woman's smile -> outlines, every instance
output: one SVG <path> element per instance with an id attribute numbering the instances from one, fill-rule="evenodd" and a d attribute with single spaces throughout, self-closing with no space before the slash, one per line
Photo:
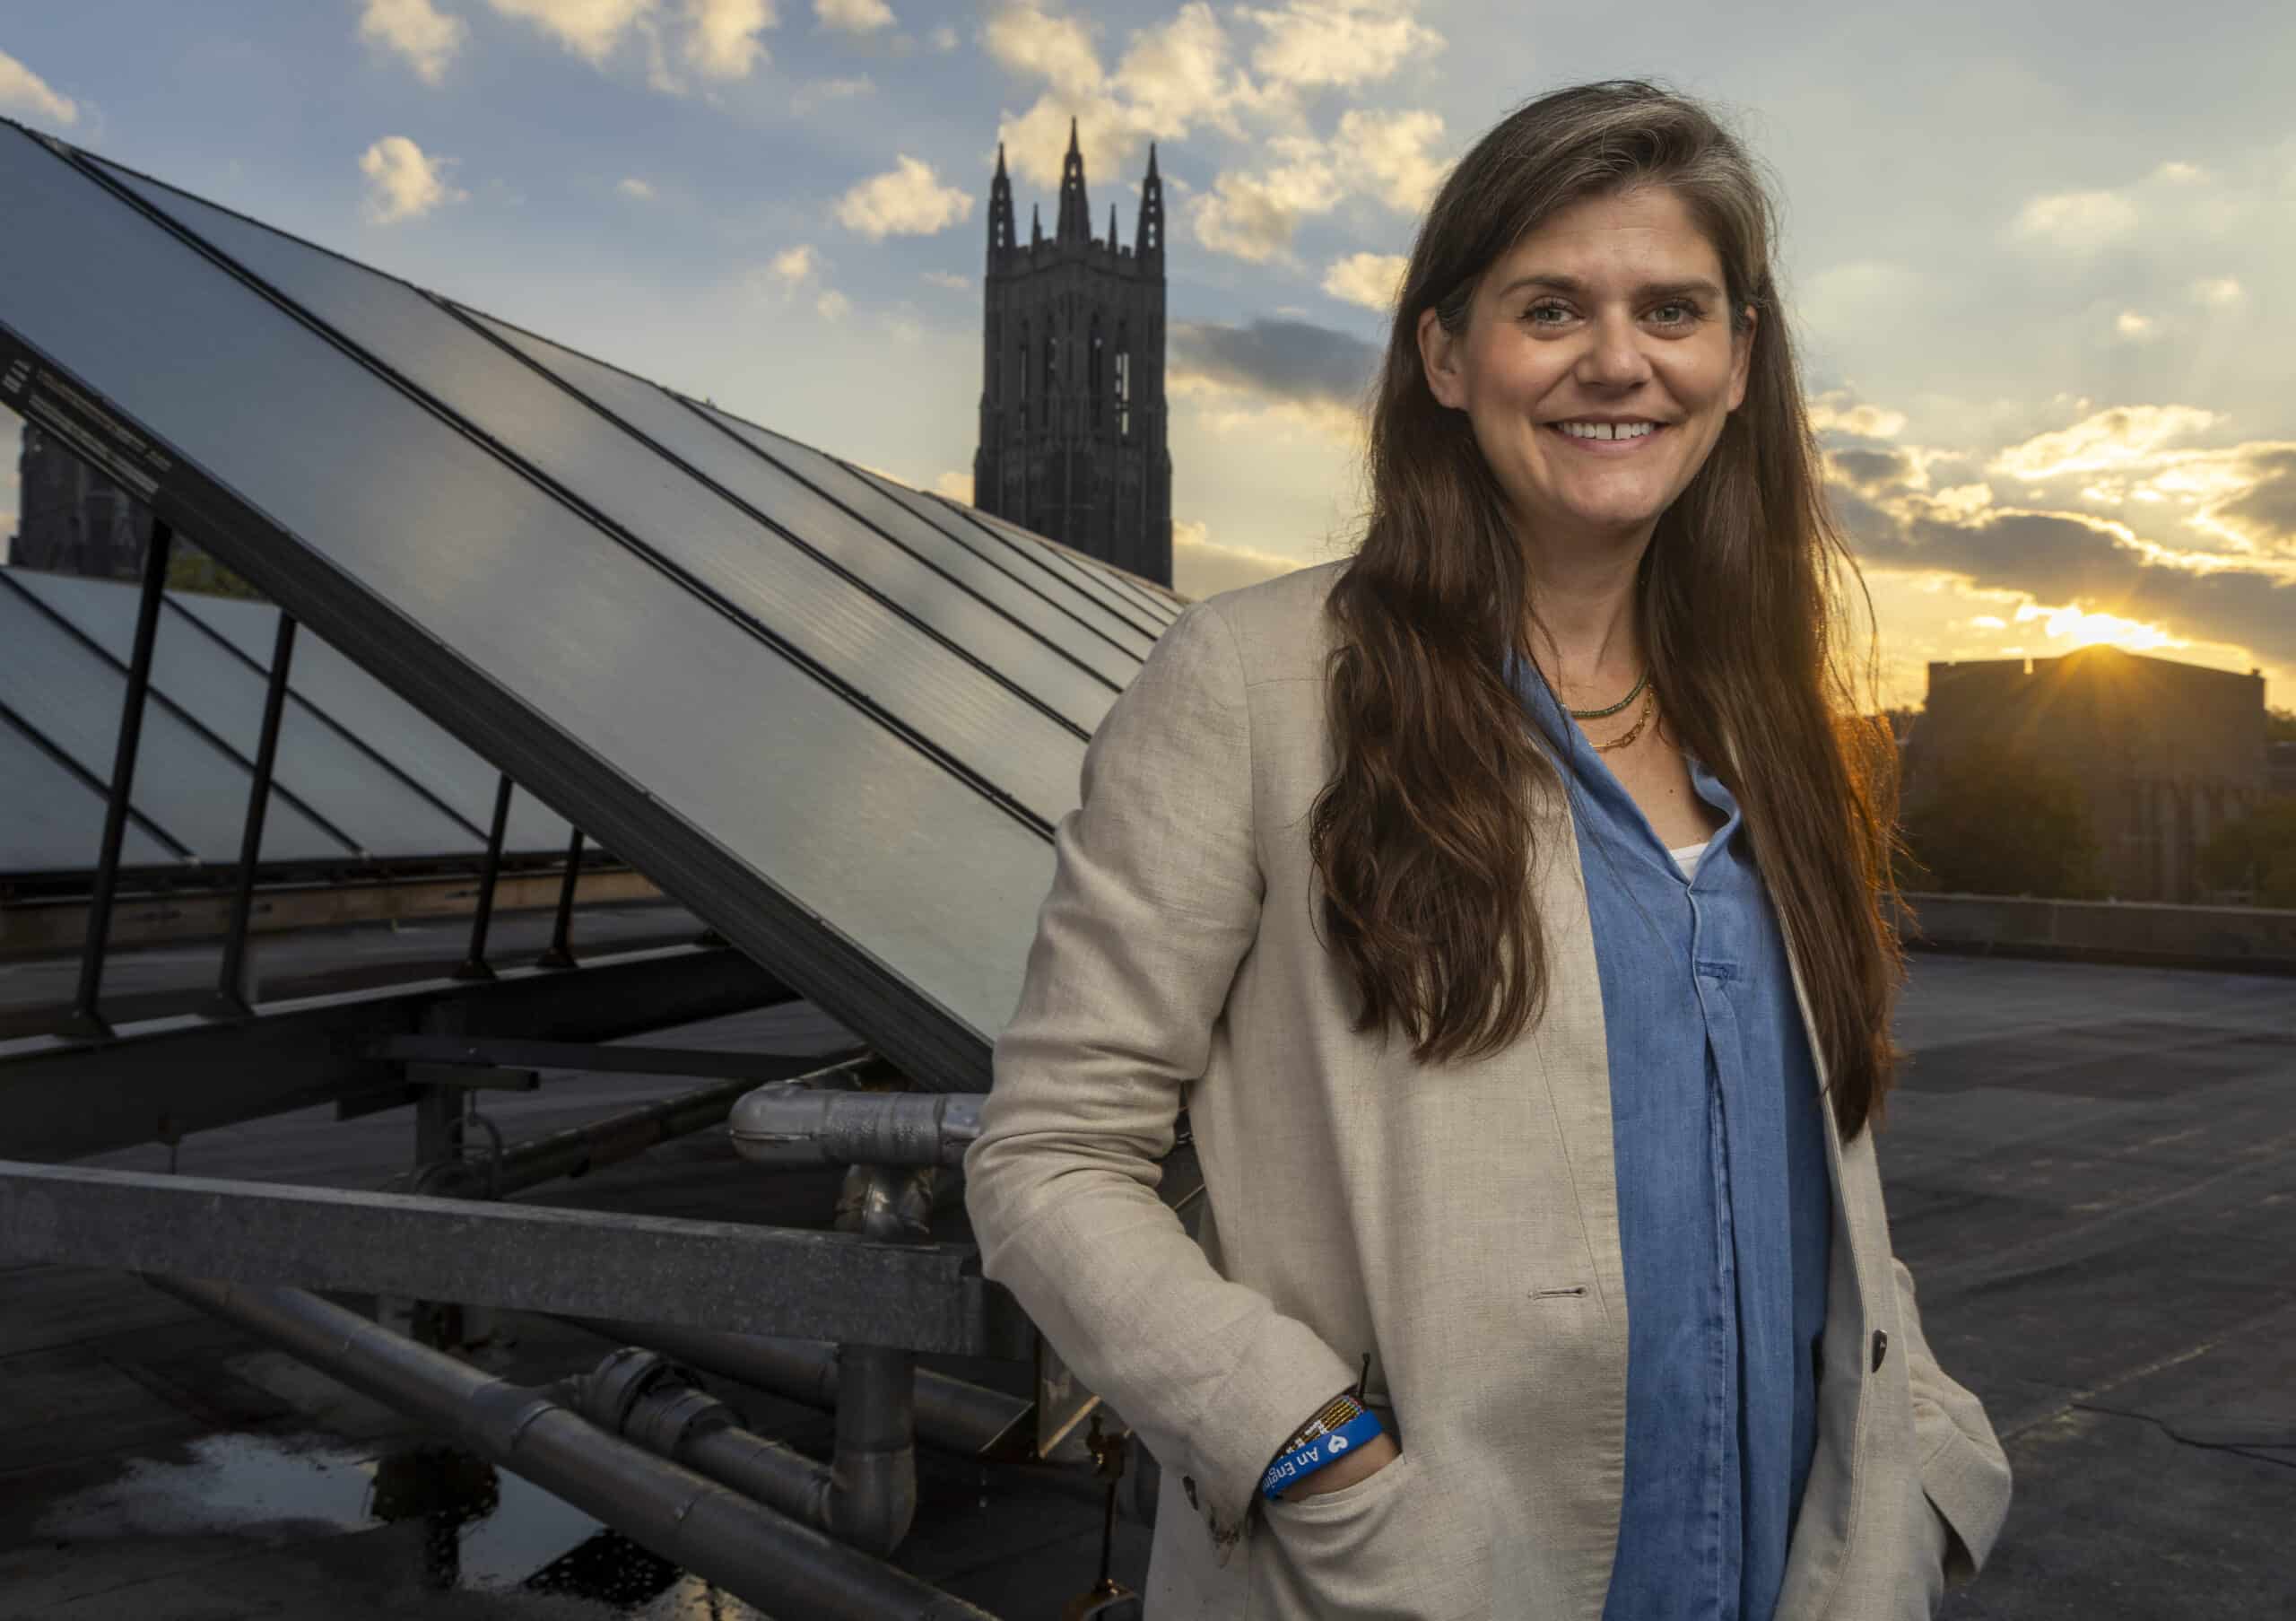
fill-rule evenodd
<path id="1" fill-rule="evenodd" d="M 1578 423 L 1550 423 L 1540 425 L 1575 449 L 1593 455 L 1613 458 L 1632 456 L 1648 449 L 1665 435 L 1672 425 L 1645 422 L 1636 425 Z"/>

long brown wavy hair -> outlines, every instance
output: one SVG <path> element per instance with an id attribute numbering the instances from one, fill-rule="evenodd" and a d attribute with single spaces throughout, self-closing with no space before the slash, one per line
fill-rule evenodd
<path id="1" fill-rule="evenodd" d="M 1461 335 L 1482 274 L 1556 210 L 1584 198 L 1660 184 L 1680 196 L 1722 261 L 1735 331 L 1756 310 L 1747 392 L 1692 482 L 1659 520 L 1635 579 L 1640 637 L 1673 732 L 1736 797 L 1774 907 L 1801 967 L 1844 1140 L 1878 1114 L 1901 1054 L 1889 1031 L 1904 958 L 1885 903 L 1903 906 L 1892 877 L 1898 786 L 1891 733 L 1858 704 L 1857 673 L 1847 663 L 1848 580 L 1871 597 L 1822 494 L 1822 468 L 1771 270 L 1777 206 L 1743 145 L 1696 101 L 1638 80 L 1561 89 L 1519 107 L 1487 134 L 1450 173 L 1418 230 L 1370 409 L 1366 538 L 1327 597 L 1335 640 L 1326 679 L 1338 769 L 1311 809 L 1310 848 L 1323 890 L 1324 928 L 1360 993 L 1358 1033 L 1398 1024 L 1421 1063 L 1488 1054 L 1508 1044 L 1544 1011 L 1548 952 L 1526 878 L 1534 850 L 1532 799 L 1562 792 L 1557 769 L 1535 744 L 1503 667 L 1509 647 L 1529 657 L 1524 632 L 1536 589 L 1466 414 L 1440 405 L 1426 384 L 1415 328 L 1431 305 L 1448 333 Z M 1866 645 L 1864 689 L 1877 686 L 1878 633 Z"/>

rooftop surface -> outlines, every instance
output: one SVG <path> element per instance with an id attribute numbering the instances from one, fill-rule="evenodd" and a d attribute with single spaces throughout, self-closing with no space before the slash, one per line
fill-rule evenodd
<path id="1" fill-rule="evenodd" d="M 1926 1335 L 1945 1371 L 1982 1397 L 2016 1473 L 2012 1517 L 1980 1580 L 1946 1601 L 1945 1617 L 2276 1617 L 2296 1610 L 2296 998 L 2283 978 L 1918 954 L 1899 1029 L 1914 1057 L 1878 1140 L 1897 1252 L 1915 1276 Z M 248 1614 L 343 1617 L 741 1617 L 760 1614 L 601 1531 L 596 1522 L 505 1474 L 477 1519 L 379 1522 L 367 1512 L 377 1471 L 405 1468 L 423 1439 L 402 1419 L 291 1359 L 120 1274 L 26 1266 L 0 1272 L 0 1616 L 173 1621 Z M 922 1450 L 918 1521 L 895 1562 L 1000 1615 L 1050 1618 L 1096 1576 L 1100 1517 L 1091 1503 Z M 837 1173 L 770 1173 L 736 1156 L 721 1128 L 530 1199 L 657 1214 L 827 1224 Z M 404 1163 L 413 1133 L 396 1113 L 338 1123 L 322 1110 L 189 1137 L 178 1162 L 185 1173 L 370 1187 Z M 639 1077 L 546 1073 L 541 1092 L 488 1100 L 512 1140 L 683 1087 Z M 802 1051 L 831 1049 L 850 1037 L 803 1004 L 681 1031 L 683 1044 Z M 592 1365 L 611 1344 L 550 1319 L 514 1317 L 515 1343 L 487 1361 L 507 1377 L 536 1382 Z M 742 1403 L 756 1429 L 813 1451 L 827 1442 L 826 1416 L 762 1396 Z M 1112 1573 L 1136 1590 L 1144 1582 L 1149 1533 L 1119 1524 Z M 1019 1391 L 1028 1378 L 1019 1366 L 925 1357 L 924 1364 Z M 165 1170 L 156 1146 L 85 1161 L 118 1169 Z"/>

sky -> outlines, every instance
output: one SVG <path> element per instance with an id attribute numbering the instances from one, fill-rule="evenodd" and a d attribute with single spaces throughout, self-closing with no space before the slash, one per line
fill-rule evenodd
<path id="1" fill-rule="evenodd" d="M 1752 147 L 1782 202 L 1779 281 L 1842 518 L 1874 600 L 1888 702 L 1919 703 L 1929 659 L 2059 655 L 2089 641 L 2267 677 L 2267 702 L 2296 708 L 2296 321 L 2284 267 L 2296 258 L 2296 8 L 2239 0 L 2177 8 L 2114 0 L 1998 4 L 1565 6 L 1502 0 L 77 0 L 71 6 L 0 4 L 0 113 L 918 484 L 968 498 L 977 427 L 987 185 L 1003 140 L 1020 210 L 1053 207 L 1070 118 L 1078 120 L 1096 228 L 1114 203 L 1128 244 L 1150 141 L 1165 180 L 1176 588 L 1197 597 L 1348 553 L 1360 532 L 1360 394 L 1387 337 L 1399 257 L 1446 167 L 1511 108 L 1550 89 L 1602 77 L 1646 77 L 1703 99 Z M 14 528 L 14 423 L 0 411 L 0 537 Z"/>

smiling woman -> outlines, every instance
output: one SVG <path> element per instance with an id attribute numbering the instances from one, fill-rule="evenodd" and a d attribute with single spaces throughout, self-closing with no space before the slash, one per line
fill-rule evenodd
<path id="1" fill-rule="evenodd" d="M 1828 510 L 1772 264 L 1771 204 L 1749 157 L 1709 112 L 1645 83 L 1561 90 L 1518 109 L 1474 145 L 1442 186 L 1413 245 L 1373 408 L 1369 529 L 1356 555 L 1192 604 L 1096 731 L 966 1171 L 984 1275 L 1010 1287 L 1070 1367 L 1132 1423 L 1164 1467 L 1145 1614 L 1285 1620 L 1920 1621 L 1985 1559 L 2007 1511 L 2009 1469 L 1980 1404 L 1929 1355 L 1908 1271 L 1892 1255 L 1872 1138 L 1897 1057 L 1889 1029 L 1901 960 L 1887 916 L 1895 759 L 1887 732 L 1866 725 L 1831 631 L 1847 553 Z M 1205 1180 L 1200 1246 L 1153 1192 L 1184 1103 Z"/>

